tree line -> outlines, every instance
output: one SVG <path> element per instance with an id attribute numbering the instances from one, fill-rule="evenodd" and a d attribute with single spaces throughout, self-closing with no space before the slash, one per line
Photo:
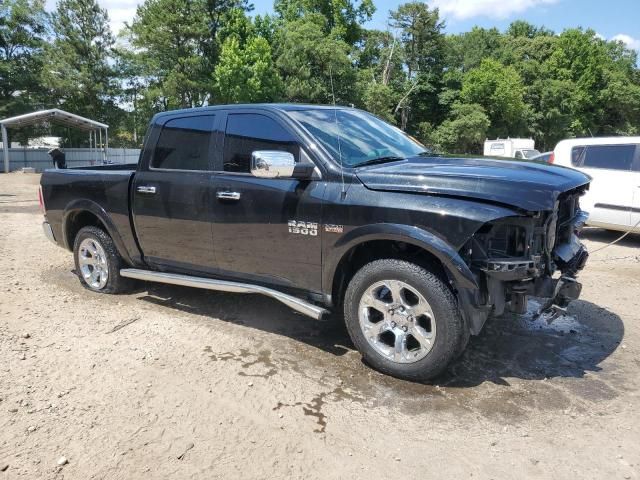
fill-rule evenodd
<path id="1" fill-rule="evenodd" d="M 572 28 L 559 33 L 516 20 L 504 31 L 475 27 L 466 33 L 448 34 L 438 11 L 419 1 L 406 2 L 388 14 L 388 28 L 380 30 L 365 27 L 375 11 L 373 0 L 275 0 L 273 14 L 253 15 L 249 0 L 145 0 L 117 35 L 110 28 L 108 14 L 95 0 L 59 0 L 53 13 L 45 12 L 43 0 L 3 0 L 0 6 L 0 118 L 43 108 L 57 107 L 110 124 L 112 145 L 140 146 L 147 121 L 158 111 L 237 102 L 300 102 L 351 105 L 373 112 L 438 150 L 461 153 L 478 153 L 485 137 L 533 137 L 539 150 L 551 149 L 559 139 L 576 136 L 631 135 L 640 132 L 640 74 L 636 52 L 615 41 L 607 41 L 590 29 Z M 68 140 L 86 141 L 66 129 L 62 134 Z M 16 137 L 34 135 L 31 131 L 15 131 Z"/>

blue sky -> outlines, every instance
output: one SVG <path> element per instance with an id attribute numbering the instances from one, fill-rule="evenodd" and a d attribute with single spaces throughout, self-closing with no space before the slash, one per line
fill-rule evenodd
<path id="1" fill-rule="evenodd" d="M 605 3 L 601 0 L 427 0 L 430 6 L 440 8 L 441 16 L 446 20 L 446 33 L 457 33 L 470 30 L 474 25 L 490 28 L 495 27 L 503 31 L 514 19 L 523 19 L 538 26 L 543 25 L 557 32 L 566 28 L 580 26 L 593 29 L 608 40 L 621 34 L 636 50 L 640 50 L 640 0 L 609 0 Z M 405 1 L 395 0 L 373 0 L 377 10 L 369 26 L 376 28 L 385 29 L 389 12 Z M 253 0 L 256 13 L 267 13 L 272 11 L 273 2 L 269 0 Z"/>
<path id="2" fill-rule="evenodd" d="M 640 0 L 609 0 L 605 2 L 601 0 L 426 0 L 431 7 L 440 7 L 441 15 L 446 20 L 446 33 L 456 33 L 470 30 L 472 26 L 495 27 L 504 30 L 514 19 L 524 19 L 536 25 L 543 25 L 558 32 L 566 28 L 580 26 L 593 29 L 607 39 L 616 38 L 623 40 L 630 47 L 640 51 Z M 98 0 L 101 5 L 108 10 L 114 30 L 118 30 L 124 21 L 129 21 L 133 18 L 138 0 Z M 378 10 L 368 26 L 384 30 L 388 12 L 404 2 L 399 0 L 373 0 Z M 256 13 L 268 13 L 272 11 L 273 0 L 253 0 Z M 52 10 L 56 0 L 47 0 L 47 7 Z"/>
<path id="3" fill-rule="evenodd" d="M 606 2 L 595 0 L 520 1 L 516 0 L 441 0 L 427 3 L 439 7 L 446 21 L 446 32 L 456 33 L 470 30 L 475 25 L 486 27 L 496 27 L 502 30 L 506 29 L 513 20 L 522 18 L 536 25 L 543 25 L 555 31 L 560 31 L 566 28 L 579 26 L 592 28 L 605 37 L 610 38 L 618 34 L 625 34 L 637 39 L 640 38 L 640 0 L 610 0 Z M 376 0 L 376 6 L 378 10 L 372 23 L 379 27 L 384 25 L 387 12 L 397 6 L 400 2 L 392 0 Z"/>

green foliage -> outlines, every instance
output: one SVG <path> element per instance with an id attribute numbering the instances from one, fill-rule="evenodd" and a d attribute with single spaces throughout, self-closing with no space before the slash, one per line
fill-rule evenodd
<path id="1" fill-rule="evenodd" d="M 398 100 L 396 92 L 388 85 L 376 82 L 362 82 L 366 84 L 362 93 L 362 101 L 364 109 L 378 116 L 391 123 L 395 123 L 394 113 L 393 110 Z"/>
<path id="2" fill-rule="evenodd" d="M 356 104 L 362 108 L 375 114 L 392 123 L 397 123 L 396 114 L 396 107 L 400 99 L 400 93 L 406 82 L 406 74 L 404 70 L 404 55 L 402 45 L 399 40 L 390 33 L 376 30 L 370 30 L 365 33 L 360 47 L 354 55 L 357 69 Z"/>
<path id="3" fill-rule="evenodd" d="M 229 38 L 232 37 L 236 38 L 240 44 L 246 43 L 249 39 L 255 35 L 256 28 L 250 18 L 246 14 L 244 10 L 240 8 L 235 7 L 229 9 L 225 16 L 225 20 L 221 25 L 219 31 L 218 39 L 221 45 Z"/>
<path id="4" fill-rule="evenodd" d="M 398 29 L 404 49 L 404 56 L 410 79 L 415 72 L 425 74 L 430 73 L 439 74 L 442 67 L 445 40 L 443 33 L 444 24 L 439 18 L 438 9 L 432 10 L 423 2 L 411 2 L 399 6 L 397 10 L 390 12 L 391 26 Z"/>
<path id="5" fill-rule="evenodd" d="M 375 9 L 372 0 L 275 0 L 274 7 L 276 13 L 286 22 L 292 22 L 308 16 L 320 16 L 324 18 L 323 31 L 326 35 L 330 34 L 352 45 L 359 41 L 363 31 L 362 24 L 371 19 Z"/>
<path id="6" fill-rule="evenodd" d="M 555 50 L 545 64 L 548 76 L 571 86 L 570 107 L 570 125 L 567 133 L 577 135 L 595 135 L 623 133 L 636 130 L 640 118 L 638 114 L 638 83 L 629 81 L 633 71 L 638 69 L 632 63 L 636 56 L 626 56 L 618 45 L 612 45 L 597 37 L 593 30 L 570 29 L 565 31 L 559 36 Z"/>
<path id="7" fill-rule="evenodd" d="M 506 66 L 493 59 L 484 59 L 479 67 L 465 73 L 461 94 L 461 100 L 465 103 L 476 104 L 482 106 L 488 115 L 491 125 L 489 132 L 489 136 L 518 136 L 526 133 L 524 118 L 526 107 L 524 100 L 524 86 L 521 78 L 515 69 L 511 66 Z"/>
<path id="8" fill-rule="evenodd" d="M 146 0 L 138 9 L 131 25 L 127 29 L 128 40 L 137 51 L 130 57 L 148 87 L 144 93 L 144 102 L 151 105 L 154 110 L 202 106 L 209 102 L 213 89 L 212 74 L 218 62 L 221 45 L 225 38 L 233 36 L 244 42 L 252 33 L 252 25 L 243 13 L 249 8 L 245 0 Z"/>
<path id="9" fill-rule="evenodd" d="M 507 35 L 516 38 L 520 38 L 522 37 L 531 39 L 535 38 L 539 36 L 550 36 L 554 33 L 544 27 L 537 27 L 525 21 L 518 20 L 511 23 L 506 32 Z"/>
<path id="10" fill-rule="evenodd" d="M 332 103 L 334 94 L 336 103 L 349 104 L 354 100 L 356 73 L 351 62 L 349 45 L 336 36 L 326 34 L 327 20 L 320 14 L 311 14 L 302 18 L 286 23 L 283 29 L 276 54 L 278 67 L 281 72 L 285 87 L 285 97 L 289 102 Z"/>
<path id="11" fill-rule="evenodd" d="M 425 2 L 411 2 L 399 6 L 397 10 L 390 12 L 391 25 L 400 32 L 401 57 L 403 61 L 402 70 L 406 72 L 406 80 L 401 88 L 402 92 L 395 110 L 400 116 L 399 124 L 401 128 L 415 133 L 416 128 L 411 128 L 411 123 L 418 124 L 423 118 L 432 121 L 440 121 L 442 117 L 438 100 L 438 93 L 441 88 L 445 54 L 445 37 L 443 32 L 444 24 L 440 19 L 438 10 L 429 8 Z"/>
<path id="12" fill-rule="evenodd" d="M 269 15 L 256 15 L 253 20 L 255 35 L 262 37 L 271 45 L 275 45 L 277 33 L 281 27 L 281 20 Z"/>
<path id="13" fill-rule="evenodd" d="M 470 104 L 454 103 L 449 118 L 445 119 L 440 126 L 435 129 L 427 122 L 420 124 L 420 135 L 425 143 L 434 147 L 439 151 L 454 153 L 480 153 L 480 149 L 487 135 L 491 122 L 480 104 Z"/>
<path id="14" fill-rule="evenodd" d="M 0 118 L 11 116 L 36 107 L 43 92 L 39 77 L 43 59 L 42 54 L 48 18 L 44 10 L 44 0 L 4 0 L 0 5 Z"/>
<path id="15" fill-rule="evenodd" d="M 270 45 L 264 38 L 254 37 L 249 40 L 245 47 L 241 47 L 238 39 L 230 36 L 223 45 L 220 61 L 216 67 L 214 75 L 218 95 L 215 99 L 216 103 L 244 103 L 273 102 L 279 100 L 282 94 L 283 83 L 273 64 Z"/>
<path id="16" fill-rule="evenodd" d="M 54 40 L 45 46 L 43 66 L 41 73 L 41 82 L 46 91 L 47 103 L 77 114 L 111 124 L 118 123 L 120 111 L 115 102 L 119 89 L 114 70 L 110 62 L 113 52 L 114 38 L 111 32 L 107 12 L 99 6 L 95 0 L 60 0 L 51 16 L 51 24 Z M 86 142 L 86 134 L 73 130 L 66 135 L 70 143 L 77 145 Z"/>
<path id="17" fill-rule="evenodd" d="M 497 59 L 503 46 L 504 41 L 504 37 L 496 28 L 486 29 L 478 27 L 473 27 L 471 31 L 456 35 L 447 36 L 447 65 L 453 68 L 460 69 L 465 72 L 478 67 L 484 59 L 491 58 Z"/>

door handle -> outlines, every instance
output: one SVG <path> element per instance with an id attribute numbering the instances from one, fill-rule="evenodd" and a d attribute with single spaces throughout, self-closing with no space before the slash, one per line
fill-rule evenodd
<path id="1" fill-rule="evenodd" d="M 235 201 L 240 200 L 241 196 L 240 192 L 222 191 L 217 191 L 216 194 L 217 199 L 222 200 L 231 200 Z"/>
<path id="2" fill-rule="evenodd" d="M 136 190 L 140 193 L 153 194 L 157 193 L 156 192 L 156 187 L 154 186 L 138 186 Z"/>

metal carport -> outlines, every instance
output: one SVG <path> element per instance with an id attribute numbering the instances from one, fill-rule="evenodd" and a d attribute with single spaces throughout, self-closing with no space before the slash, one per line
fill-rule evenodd
<path id="1" fill-rule="evenodd" d="M 98 140 L 102 145 L 102 131 L 104 130 L 105 138 L 103 146 L 103 161 L 106 161 L 106 154 L 108 147 L 108 125 L 100 122 L 58 109 L 48 109 L 34 112 L 0 120 L 4 158 L 4 169 L 5 173 L 9 173 L 9 147 L 7 133 L 7 128 L 14 127 L 20 127 L 50 121 L 89 132 L 89 146 L 98 144 Z M 99 138 L 96 138 L 96 134 L 99 134 Z"/>

